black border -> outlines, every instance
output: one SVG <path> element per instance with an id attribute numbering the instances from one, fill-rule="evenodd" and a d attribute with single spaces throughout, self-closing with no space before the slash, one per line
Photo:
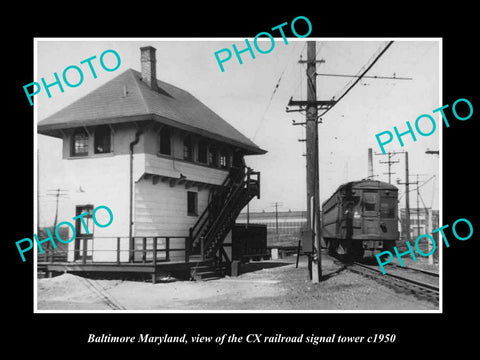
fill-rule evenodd
<path id="1" fill-rule="evenodd" d="M 8 219 L 3 250 L 7 265 L 4 269 L 6 306 L 3 310 L 12 317 L 7 326 L 8 333 L 5 342 L 8 348 L 19 351 L 27 345 L 40 357 L 55 356 L 51 349 L 63 349 L 65 355 L 95 354 L 99 351 L 106 351 L 110 354 L 122 354 L 131 349 L 142 355 L 150 353 L 165 357 L 164 351 L 172 351 L 175 355 L 185 352 L 211 354 L 244 350 L 254 356 L 260 348 L 259 344 L 203 345 L 142 346 L 103 344 L 86 344 L 88 333 L 108 333 L 125 336 L 142 333 L 180 335 L 184 333 L 211 336 L 234 333 L 243 337 L 251 333 L 295 335 L 299 333 L 325 335 L 338 334 L 363 336 L 376 333 L 396 333 L 398 338 L 394 344 L 367 344 L 307 346 L 264 345 L 269 354 L 282 353 L 286 347 L 301 350 L 301 354 L 311 351 L 321 356 L 324 352 L 349 350 L 390 357 L 393 349 L 403 351 L 407 354 L 431 354 L 460 345 L 463 353 L 474 344 L 475 326 L 469 328 L 469 320 L 475 313 L 475 268 L 479 228 L 478 213 L 472 210 L 476 199 L 476 156 L 475 141 L 478 112 L 478 90 L 474 92 L 477 78 L 474 63 L 477 58 L 474 31 L 476 20 L 471 19 L 475 10 L 459 4 L 448 9 L 427 9 L 423 11 L 404 3 L 377 9 L 367 4 L 347 5 L 329 8 L 322 4 L 302 5 L 289 4 L 280 12 L 271 10 L 282 6 L 271 7 L 262 13 L 257 7 L 249 7 L 244 4 L 223 4 L 210 10 L 205 3 L 199 10 L 184 3 L 185 10 L 173 10 L 158 4 L 130 4 L 127 11 L 115 8 L 103 13 L 97 10 L 77 16 L 77 21 L 61 23 L 62 18 L 68 20 L 68 15 L 34 13 L 23 18 L 21 30 L 7 40 L 6 48 L 11 56 L 4 56 L 4 71 L 7 75 L 4 129 L 3 137 L 9 141 L 3 158 L 8 163 L 4 168 L 4 204 Z M 464 242 L 453 240 L 450 248 L 444 248 L 444 314 L 119 314 L 33 314 L 32 256 L 27 256 L 27 263 L 21 263 L 14 242 L 24 237 L 29 237 L 33 228 L 33 112 L 26 101 L 22 86 L 33 81 L 33 37 L 178 37 L 229 36 L 250 37 L 300 15 L 308 17 L 313 25 L 312 37 L 443 37 L 443 104 L 451 104 L 459 98 L 468 98 L 475 108 L 473 118 L 463 122 L 452 120 L 450 128 L 443 128 L 443 224 L 451 224 L 459 218 L 468 218 L 475 228 L 474 237 Z M 12 29 L 4 29 L 5 35 L 12 34 Z"/>

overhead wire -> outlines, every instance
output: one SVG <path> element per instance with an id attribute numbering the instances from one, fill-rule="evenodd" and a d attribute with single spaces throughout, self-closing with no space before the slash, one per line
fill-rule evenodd
<path id="1" fill-rule="evenodd" d="M 363 77 L 373 66 L 387 50 L 393 43 L 393 41 L 389 41 L 387 44 L 375 58 L 359 76 L 353 80 L 353 83 L 344 91 L 342 95 L 341 95 L 337 98 L 335 103 L 324 111 L 323 113 L 319 115 L 319 117 L 323 116 L 344 98 L 350 91 Z"/>
<path id="2" fill-rule="evenodd" d="M 433 175 L 423 183 L 415 188 L 412 189 L 408 191 L 408 193 L 412 192 L 413 191 L 418 191 L 416 190 L 422 187 L 434 178 L 437 176 L 435 174 Z M 401 200 L 401 199 L 407 192 L 403 192 L 403 193 L 398 199 L 398 201 Z"/>
<path id="3" fill-rule="evenodd" d="M 287 62 L 279 77 L 273 90 L 271 96 L 267 105 L 261 117 L 252 139 L 254 141 L 259 131 L 264 120 L 265 116 L 269 109 L 271 105 L 273 99 L 280 85 L 280 83 L 284 74 L 287 69 L 291 64 L 291 63 L 292 62 L 288 61 Z M 295 46 L 291 52 L 296 53 L 295 50 Z M 300 51 L 303 52 L 303 49 Z"/>

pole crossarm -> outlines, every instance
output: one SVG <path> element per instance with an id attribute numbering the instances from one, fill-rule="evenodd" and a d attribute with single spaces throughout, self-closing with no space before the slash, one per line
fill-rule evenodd
<path id="1" fill-rule="evenodd" d="M 336 103 L 336 100 L 319 100 L 315 101 L 301 100 L 296 100 L 290 99 L 288 105 L 289 106 L 317 106 L 317 108 L 322 109 L 322 110 L 332 106 Z"/>
<path id="2" fill-rule="evenodd" d="M 286 110 L 285 110 L 287 113 L 292 112 L 302 112 L 307 110 L 305 108 L 293 109 L 292 110 L 287 107 L 286 106 Z"/>
<path id="3" fill-rule="evenodd" d="M 394 75 L 395 76 L 374 76 L 376 75 L 370 76 L 364 75 L 363 78 L 376 79 L 381 79 L 402 80 L 413 80 L 413 78 L 409 77 L 398 77 Z M 355 78 L 359 78 L 360 76 L 361 75 L 356 75 L 338 74 L 318 73 L 314 75 L 320 76 L 341 77 Z"/>
<path id="4" fill-rule="evenodd" d="M 309 64 L 314 63 L 325 63 L 325 60 L 324 59 L 314 60 L 303 60 L 301 59 L 297 62 L 300 63 L 308 63 L 306 64 L 311 63 Z"/>
<path id="5" fill-rule="evenodd" d="M 308 123 L 304 122 L 297 122 L 294 120 L 292 120 L 292 125 L 295 126 L 301 125 L 305 125 Z"/>

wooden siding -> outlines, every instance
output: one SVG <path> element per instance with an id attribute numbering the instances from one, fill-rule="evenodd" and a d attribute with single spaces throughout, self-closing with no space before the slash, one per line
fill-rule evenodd
<path id="1" fill-rule="evenodd" d="M 154 126 L 146 128 L 134 148 L 134 181 L 138 181 L 144 172 L 153 174 L 178 178 L 181 173 L 186 176 L 188 180 L 211 184 L 220 185 L 228 174 L 227 170 L 208 166 L 197 162 L 187 161 L 183 160 L 183 140 L 185 133 L 178 130 L 172 131 L 172 155 L 157 155 L 159 151 L 159 136 Z M 94 154 L 94 127 L 88 127 L 90 133 L 89 140 L 89 156 L 70 156 L 71 143 L 73 130 L 65 130 L 63 141 L 63 158 L 72 161 L 88 160 L 93 161 L 92 168 L 97 166 L 97 159 L 108 158 L 119 155 L 129 155 L 129 145 L 135 138 L 136 128 L 130 124 L 123 124 L 119 125 L 115 125 L 112 137 L 112 152 L 103 154 Z M 194 159 L 197 155 L 197 140 L 199 139 L 194 138 Z M 125 172 L 125 168 L 120 171 Z"/>
<path id="2" fill-rule="evenodd" d="M 75 215 L 76 206 L 91 204 L 94 208 L 105 204 L 113 213 L 113 222 L 108 227 L 102 228 L 93 224 L 93 232 L 95 237 L 107 237 L 128 236 L 129 200 L 129 155 L 77 159 L 73 161 L 65 160 L 66 175 L 60 188 L 68 190 L 69 197 L 61 200 L 65 206 L 59 207 L 58 222 L 65 221 L 75 223 L 72 219 Z M 96 250 L 116 249 L 112 246 L 113 240 L 106 239 L 94 241 L 94 261 L 102 261 L 111 255 L 104 252 L 95 253 Z M 74 240 L 69 245 L 68 261 L 73 261 Z M 69 238 L 72 234 L 69 227 Z M 98 212 L 100 223 L 100 214 L 102 210 Z"/>
<path id="3" fill-rule="evenodd" d="M 171 188 L 168 183 L 160 182 L 154 185 L 151 180 L 142 179 L 135 184 L 134 236 L 188 236 L 190 227 L 197 221 L 198 216 L 189 216 L 187 213 L 187 192 L 193 189 L 186 189 L 182 184 Z M 209 190 L 198 191 L 195 187 L 193 191 L 198 192 L 198 214 L 201 214 L 208 204 L 208 200 Z M 184 248 L 185 244 L 184 239 L 171 239 L 170 248 Z M 184 259 L 185 251 L 177 251 L 170 256 L 172 261 Z"/>
<path id="4" fill-rule="evenodd" d="M 69 198 L 62 200 L 57 222 L 66 221 L 73 223 L 76 205 L 108 206 L 114 214 L 114 222 L 106 228 L 94 226 L 93 261 L 115 261 L 116 237 L 121 237 L 121 261 L 128 261 L 128 243 L 129 225 L 129 186 L 130 166 L 129 143 L 135 139 L 136 128 L 131 124 L 114 125 L 112 145 L 113 153 L 78 157 L 70 157 L 71 131 L 65 129 L 63 143 L 63 159 L 66 175 L 59 187 L 68 190 Z M 187 190 L 184 183 L 171 187 L 169 181 L 152 184 L 152 180 L 141 177 L 146 173 L 178 179 L 182 173 L 191 186 L 193 182 L 205 184 L 221 185 L 228 174 L 227 170 L 215 168 L 166 156 L 157 156 L 158 134 L 151 128 L 140 137 L 134 149 L 133 166 L 134 194 L 134 217 L 133 236 L 188 236 L 188 230 L 196 221 L 197 217 L 187 215 L 187 191 L 198 192 L 198 214 L 201 214 L 207 205 L 209 192 L 208 187 L 200 191 L 195 184 Z M 183 134 L 174 130 L 172 141 L 172 154 L 183 158 Z M 184 248 L 185 244 L 183 239 L 171 239 L 171 248 Z M 74 240 L 68 246 L 68 261 L 73 261 Z M 93 132 L 89 139 L 89 154 L 93 154 Z M 185 254 L 178 251 L 178 259 L 183 259 Z M 73 234 L 69 228 L 69 239 Z"/>
<path id="5" fill-rule="evenodd" d="M 185 161 L 175 160 L 171 158 L 148 154 L 143 154 L 145 161 L 145 171 L 146 173 L 172 177 L 173 178 L 179 178 L 181 172 L 186 178 L 187 181 L 193 181 L 217 185 L 221 185 L 228 174 L 226 170 L 212 168 L 205 166 Z"/>

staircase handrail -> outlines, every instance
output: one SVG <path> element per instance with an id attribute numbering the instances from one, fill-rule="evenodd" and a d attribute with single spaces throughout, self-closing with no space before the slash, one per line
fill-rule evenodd
<path id="1" fill-rule="evenodd" d="M 248 168 L 247 172 L 243 176 L 242 182 L 235 184 L 235 188 L 224 204 L 219 212 L 219 216 L 217 216 L 211 225 L 209 229 L 205 235 L 205 239 L 206 241 L 205 246 L 208 246 L 211 241 L 210 237 L 212 233 L 215 234 L 217 230 L 219 225 L 223 222 L 224 218 L 228 215 L 227 210 L 232 203 L 237 203 L 237 198 L 238 194 L 241 194 L 240 190 L 245 188 L 245 184 L 249 185 L 251 169 Z"/>
<path id="2" fill-rule="evenodd" d="M 193 244 L 205 225 L 208 219 L 207 215 L 210 211 L 212 206 L 212 202 L 210 202 L 205 209 L 199 217 L 195 223 L 190 229 L 190 233 L 192 238 L 190 243 Z M 237 169 L 241 170 L 243 168 L 234 168 L 232 172 L 231 170 L 220 186 L 218 190 L 221 193 L 217 195 L 219 195 L 226 190 L 230 188 L 228 182 L 234 182 L 234 178 L 236 174 Z"/>

